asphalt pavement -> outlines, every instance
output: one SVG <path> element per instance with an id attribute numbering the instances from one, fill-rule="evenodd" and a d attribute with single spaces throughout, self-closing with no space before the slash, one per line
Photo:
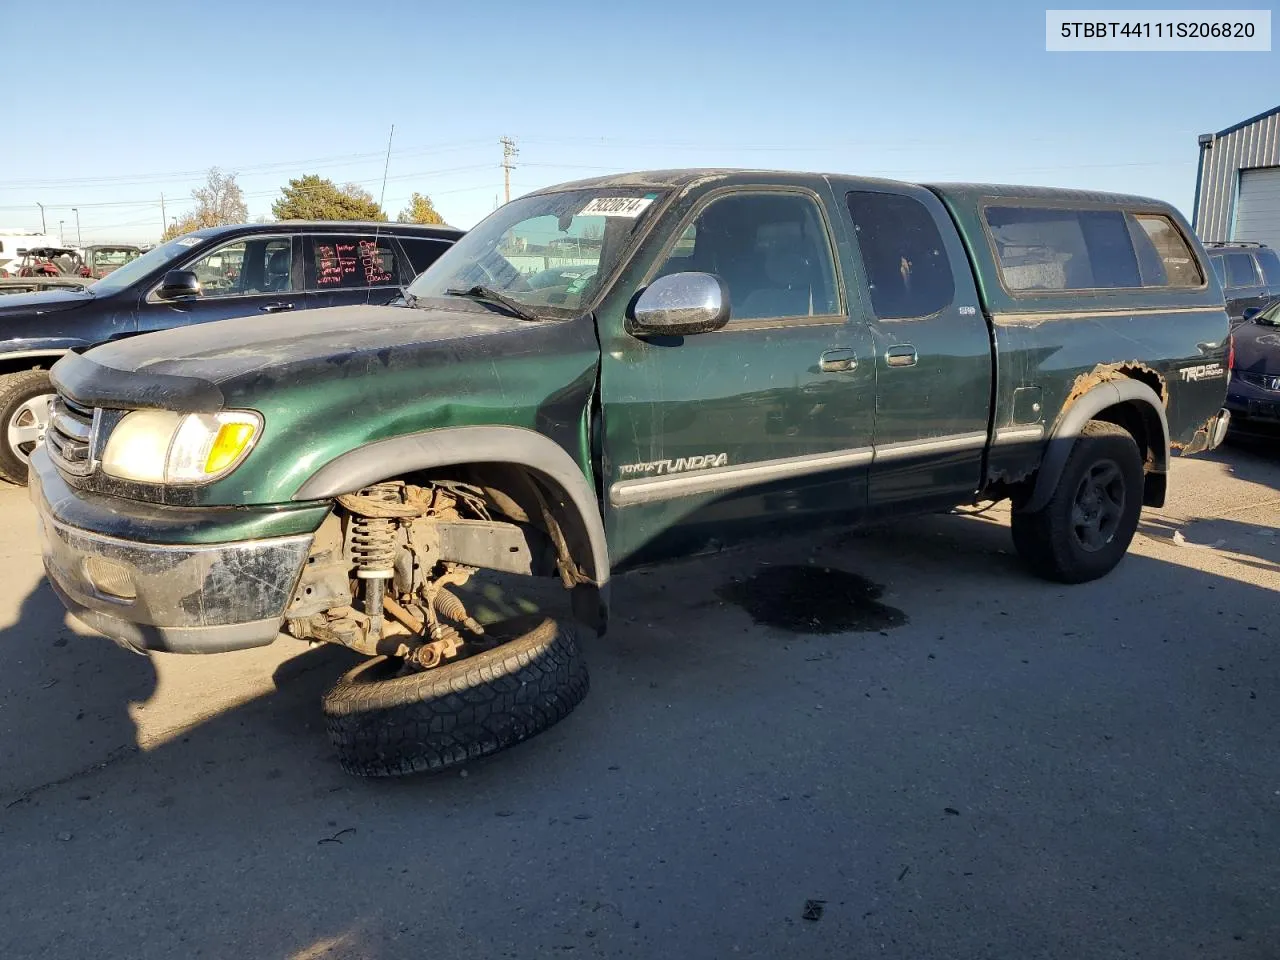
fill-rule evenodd
<path id="1" fill-rule="evenodd" d="M 354 657 L 285 640 L 262 650 L 211 657 L 135 656 L 69 622 L 40 576 L 32 510 L 20 489 L 0 491 L 0 958 L 458 958 L 537 957 L 786 958 L 1277 958 L 1280 946 L 1280 452 L 1232 448 L 1175 465 L 1168 508 L 1147 512 L 1130 555 L 1109 578 L 1075 588 L 1046 584 L 1024 574 L 1012 553 L 1005 512 L 925 517 L 877 530 L 790 539 L 617 580 L 611 633 L 586 642 L 593 690 L 572 717 L 537 739 L 456 772 L 394 781 L 357 781 L 337 768 L 320 720 L 319 695 Z M 483 600 L 491 616 L 521 599 L 497 591 Z"/>

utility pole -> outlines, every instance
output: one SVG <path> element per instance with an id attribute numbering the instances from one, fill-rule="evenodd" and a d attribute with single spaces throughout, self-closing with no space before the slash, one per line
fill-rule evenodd
<path id="1" fill-rule="evenodd" d="M 60 219 L 58 222 L 59 226 L 59 243 L 65 246 L 64 231 L 64 226 L 65 221 Z"/>
<path id="2" fill-rule="evenodd" d="M 45 213 L 44 209 L 43 204 L 37 202 L 36 204 L 40 209 L 42 220 L 42 228 L 41 233 L 44 234 L 47 232 L 47 229 L 45 221 Z"/>
<path id="3" fill-rule="evenodd" d="M 165 213 L 165 201 L 163 192 L 161 192 L 160 197 L 162 228 L 162 238 L 168 223 Z"/>
<path id="4" fill-rule="evenodd" d="M 78 208 L 71 208 L 76 217 L 77 241 L 77 246 L 83 246 L 80 227 L 80 220 L 78 210 Z"/>
<path id="5" fill-rule="evenodd" d="M 500 141 L 503 148 L 503 158 L 502 167 L 504 171 L 504 202 L 510 202 L 510 171 L 515 168 L 514 159 L 519 153 L 513 138 L 504 136 Z"/>

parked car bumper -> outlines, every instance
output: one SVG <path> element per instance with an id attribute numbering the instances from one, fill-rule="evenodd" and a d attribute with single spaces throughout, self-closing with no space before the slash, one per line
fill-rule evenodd
<path id="1" fill-rule="evenodd" d="M 42 448 L 31 456 L 30 496 L 37 507 L 44 564 L 50 583 L 68 610 L 87 626 L 136 651 L 154 650 L 190 653 L 215 653 L 270 644 L 278 635 L 284 612 L 300 577 L 313 537 L 309 532 L 254 540 L 195 544 L 141 542 L 93 530 L 95 524 L 119 532 L 122 509 L 127 512 L 128 500 L 80 497 L 67 486 Z M 71 525 L 58 505 L 74 500 L 77 525 Z"/>
<path id="2" fill-rule="evenodd" d="M 1267 389 L 1234 376 L 1229 386 L 1226 405 L 1233 415 L 1232 427 L 1235 432 L 1280 432 L 1280 391 Z"/>

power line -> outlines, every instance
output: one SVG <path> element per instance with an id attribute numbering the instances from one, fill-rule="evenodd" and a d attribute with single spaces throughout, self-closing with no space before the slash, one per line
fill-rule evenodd
<path id="1" fill-rule="evenodd" d="M 955 144 L 955 137 L 859 139 L 849 140 L 815 141 L 807 138 L 801 141 L 784 143 L 736 143 L 731 141 L 653 140 L 606 137 L 534 137 L 521 138 L 525 144 L 589 146 L 623 149 L 649 148 L 718 149 L 741 151 L 816 151 L 853 148 L 902 149 L 914 149 L 926 145 L 951 146 Z M 1079 137 L 1065 136 L 1018 138 L 1019 144 L 1035 143 L 1046 144 L 1079 144 Z M 1169 135 L 1177 137 L 1195 137 L 1196 131 L 1172 131 Z"/>
<path id="2" fill-rule="evenodd" d="M 0 182 L 0 189 L 19 189 L 109 185 L 114 186 L 156 183 L 204 177 L 210 168 L 204 169 L 57 179 L 29 179 Z M 297 167 L 337 166 L 350 165 L 382 158 L 385 154 L 380 151 L 375 153 L 348 154 L 317 158 L 268 162 L 244 165 L 215 165 L 239 175 L 268 172 Z M 487 140 L 468 140 L 430 147 L 397 151 L 392 155 L 403 158 L 452 152 L 483 144 Z"/>
<path id="3" fill-rule="evenodd" d="M 71 202 L 54 204 L 46 203 L 44 207 L 51 210 L 56 209 L 126 207 L 160 207 L 160 201 L 153 199 L 130 201 L 106 201 L 77 203 Z M 388 182 L 393 182 L 488 169 L 496 169 L 492 163 L 482 163 L 432 170 L 425 170 L 402 174 L 387 178 Z M 277 195 L 286 187 L 282 186 L 269 190 L 248 192 L 241 194 L 246 198 L 257 198 Z M 33 209 L 34 203 L 0 205 L 0 211 L 28 210 Z M 362 186 L 376 185 L 382 182 L 380 178 L 364 180 L 347 181 Z M 310 189 L 321 191 L 329 189 L 325 187 L 310 188 L 306 187 L 296 187 L 291 189 L 306 191 Z"/>

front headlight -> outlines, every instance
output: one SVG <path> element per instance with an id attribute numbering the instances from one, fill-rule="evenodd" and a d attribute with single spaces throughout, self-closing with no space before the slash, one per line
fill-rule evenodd
<path id="1" fill-rule="evenodd" d="M 214 480 L 235 468 L 249 452 L 261 431 L 263 419 L 252 411 L 227 411 L 210 414 L 183 414 L 158 410 L 139 410 L 127 414 L 111 432 L 101 459 L 104 473 L 119 479 L 148 483 L 191 484 Z"/>

